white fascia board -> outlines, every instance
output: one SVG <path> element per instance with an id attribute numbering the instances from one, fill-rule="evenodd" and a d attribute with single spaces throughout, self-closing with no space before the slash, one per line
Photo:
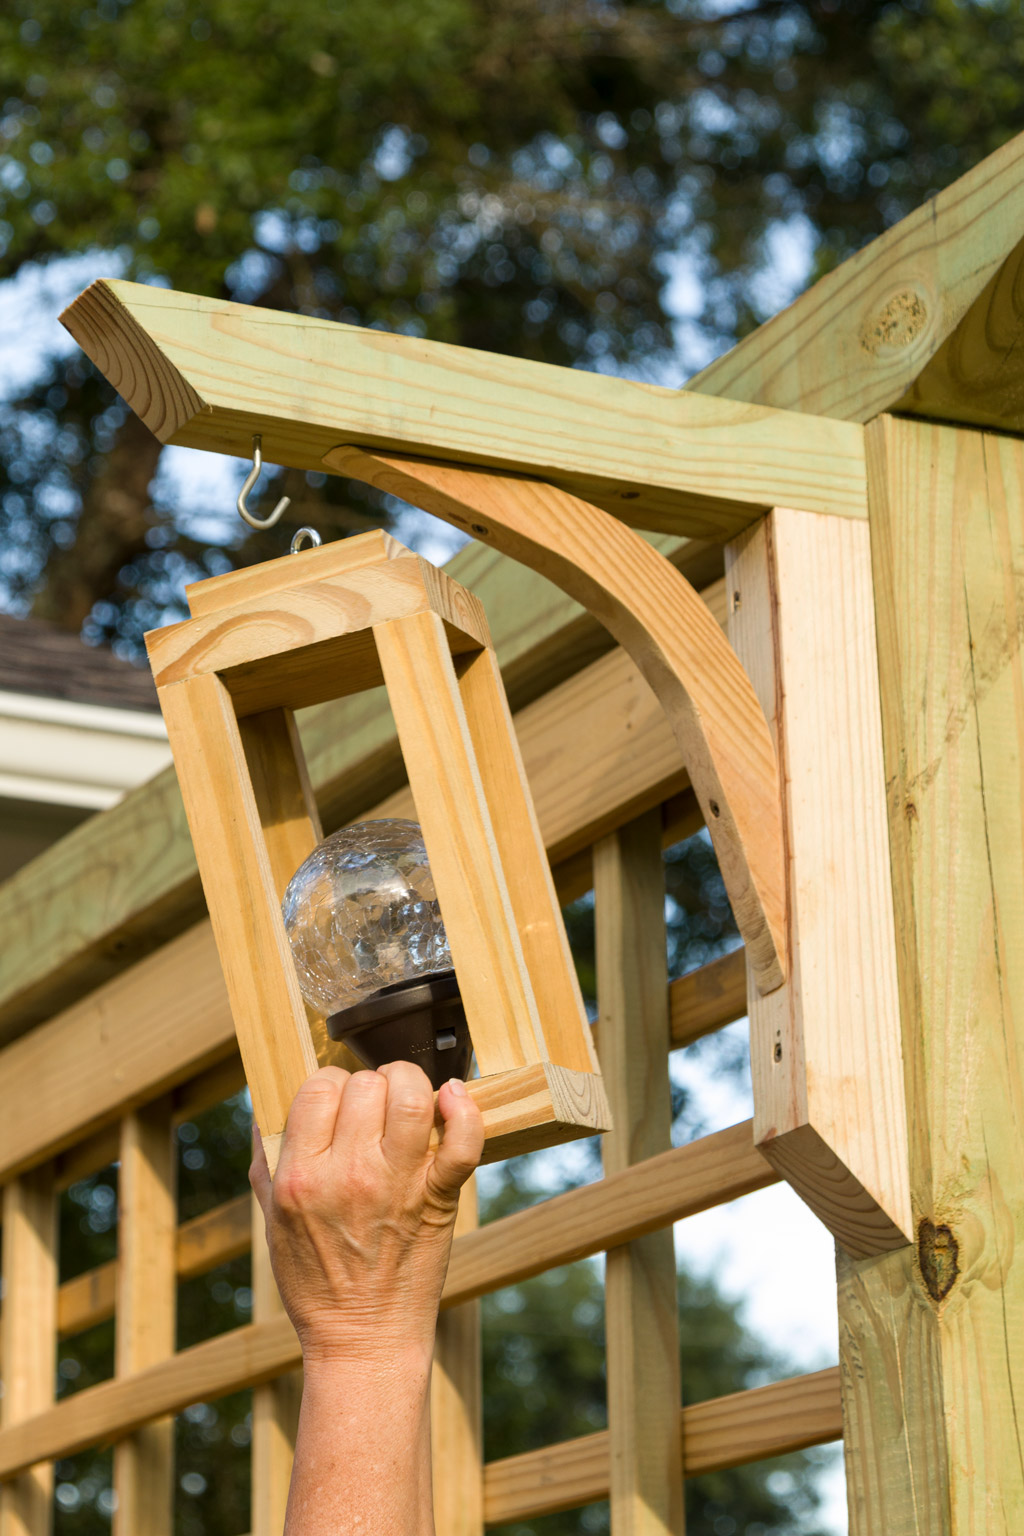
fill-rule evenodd
<path id="1" fill-rule="evenodd" d="M 139 712 L 0 691 L 0 796 L 101 810 L 117 802 L 128 789 L 148 780 L 170 763 L 171 758 L 162 717 Z"/>

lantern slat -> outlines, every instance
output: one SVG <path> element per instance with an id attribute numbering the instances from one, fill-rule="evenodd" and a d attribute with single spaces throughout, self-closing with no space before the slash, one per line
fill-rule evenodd
<path id="1" fill-rule="evenodd" d="M 282 1536 L 302 1393 L 302 1370 L 294 1368 L 253 1388 L 250 1499 L 253 1536 Z M 262 1212 L 254 1195 L 243 1199 L 251 1211 L 253 1320 L 255 1324 L 266 1323 L 283 1315 L 283 1308 L 271 1268 Z"/>
<path id="2" fill-rule="evenodd" d="M 289 1107 L 299 1086 L 316 1070 L 318 1064 L 281 916 L 277 885 L 271 866 L 238 723 L 229 693 L 215 673 L 205 673 L 159 690 L 223 969 L 256 1121 L 273 1169 Z"/>

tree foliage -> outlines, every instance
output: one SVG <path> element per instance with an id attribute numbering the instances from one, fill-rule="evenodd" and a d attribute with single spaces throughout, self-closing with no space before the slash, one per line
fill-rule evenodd
<path id="1" fill-rule="evenodd" d="M 786 292 L 771 275 L 780 228 L 803 239 L 813 271 L 823 271 L 1024 125 L 1021 0 L 580 0 L 392 0 L 268 0 L 256 10 L 238 0 L 11 0 L 0 15 L 0 278 L 90 249 L 109 270 L 190 290 L 574 365 L 661 370 L 673 357 L 669 280 L 681 277 L 688 318 L 681 341 L 693 363 L 770 313 Z M 0 420 L 0 536 L 7 601 L 135 650 L 142 629 L 179 609 L 184 579 L 280 550 L 281 540 L 203 529 L 202 507 L 183 509 L 157 480 L 158 448 L 79 357 L 52 360 Z M 380 522 L 387 509 L 334 478 L 284 475 L 298 515 L 338 535 Z"/>

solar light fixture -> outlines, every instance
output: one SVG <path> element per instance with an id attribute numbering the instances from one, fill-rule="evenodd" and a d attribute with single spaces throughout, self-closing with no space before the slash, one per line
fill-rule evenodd
<path id="1" fill-rule="evenodd" d="M 488 1160 L 608 1129 L 606 1101 L 546 856 L 482 606 L 470 592 L 382 532 L 371 532 L 202 582 L 187 589 L 192 618 L 146 636 L 260 1133 L 273 1168 L 293 1093 L 319 1062 L 374 1065 L 403 1055 L 421 1061 L 434 1083 L 468 1072 L 472 1052 L 478 1072 L 469 1085 L 483 1112 Z M 418 823 L 381 820 L 323 838 L 293 711 L 382 685 L 386 686 Z"/>

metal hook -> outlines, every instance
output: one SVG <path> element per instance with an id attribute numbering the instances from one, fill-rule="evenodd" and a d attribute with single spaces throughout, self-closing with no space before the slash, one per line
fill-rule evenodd
<path id="1" fill-rule="evenodd" d="M 304 526 L 297 530 L 292 539 L 289 552 L 294 555 L 302 550 L 304 543 L 308 538 L 310 548 L 320 547 L 322 543 L 321 537 L 312 527 Z"/>
<path id="2" fill-rule="evenodd" d="M 254 435 L 252 446 L 253 466 L 246 478 L 237 498 L 237 510 L 242 519 L 253 529 L 262 530 L 272 528 L 279 520 L 290 504 L 290 498 L 282 497 L 272 512 L 264 519 L 260 520 L 253 516 L 246 503 L 246 498 L 255 485 L 262 468 L 261 435 Z"/>

